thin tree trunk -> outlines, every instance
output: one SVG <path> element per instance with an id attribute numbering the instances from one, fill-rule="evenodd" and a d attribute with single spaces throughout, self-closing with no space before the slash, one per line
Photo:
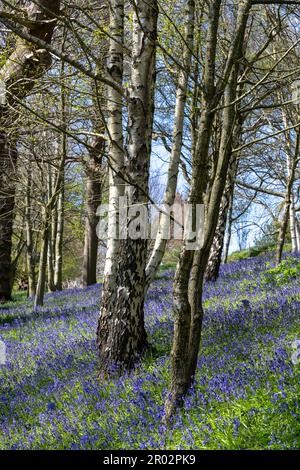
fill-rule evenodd
<path id="1" fill-rule="evenodd" d="M 60 76 L 61 80 L 60 93 L 60 111 L 61 127 L 63 130 L 61 137 L 60 153 L 61 163 L 61 172 L 59 176 L 59 187 L 57 201 L 57 218 L 55 246 L 54 280 L 54 283 L 56 290 L 61 291 L 63 282 L 63 251 L 64 229 L 65 207 L 65 163 L 67 159 L 68 145 L 67 137 L 66 133 L 68 125 L 67 124 L 67 92 L 64 84 L 65 66 L 65 62 L 62 60 L 60 68 Z M 62 52 L 64 52 L 67 35 L 67 27 L 65 27 L 63 33 L 62 48 Z"/>
<path id="2" fill-rule="evenodd" d="M 45 212 L 43 223 L 42 236 L 41 247 L 41 251 L 39 265 L 39 270 L 38 279 L 34 304 L 35 307 L 43 305 L 44 299 L 47 265 L 47 260 L 49 244 L 51 239 L 50 236 L 52 215 L 54 207 L 57 201 L 57 195 L 59 191 L 59 188 L 61 188 L 62 176 L 64 171 L 65 160 L 63 154 L 60 159 L 60 163 L 57 172 L 55 183 L 53 186 L 53 191 L 47 195 L 49 198 L 44 210 Z"/>
<path id="3" fill-rule="evenodd" d="M 103 176 L 104 170 L 102 166 L 102 156 L 105 149 L 105 140 L 99 136 L 94 145 L 93 151 L 90 151 L 90 159 L 85 169 L 86 175 L 86 207 L 85 230 L 84 255 L 83 266 L 83 286 L 88 286 L 97 283 L 97 270 L 98 248 L 99 241 L 96 229 L 99 219 L 97 212 L 98 207 L 101 203 Z"/>
<path id="4" fill-rule="evenodd" d="M 294 200 L 294 196 L 295 195 L 291 194 L 291 199 L 290 212 L 289 217 L 290 215 L 290 231 L 291 235 L 292 253 L 294 254 L 298 252 L 297 232 L 297 225 L 296 217 Z"/>
<path id="5" fill-rule="evenodd" d="M 165 406 L 165 418 L 168 423 L 176 408 L 181 405 L 182 401 L 188 390 L 191 382 L 189 375 L 189 341 L 191 325 L 191 307 L 188 294 L 190 273 L 193 261 L 193 251 L 187 250 L 184 244 L 178 263 L 175 275 L 173 291 L 174 325 L 174 336 L 171 357 L 171 382 L 169 394 Z M 194 206 L 198 203 L 203 202 L 203 194 L 206 190 L 208 171 L 208 152 L 214 115 L 210 111 L 214 100 L 215 86 L 215 67 L 216 45 L 218 30 L 221 2 L 217 0 L 210 5 L 209 18 L 209 23 L 206 42 L 206 60 L 204 72 L 204 78 L 205 86 L 202 95 L 202 109 L 194 155 L 193 154 L 191 188 L 188 202 Z"/>
<path id="6" fill-rule="evenodd" d="M 218 214 L 226 182 L 226 176 L 228 169 L 232 143 L 232 138 L 234 126 L 235 112 L 234 106 L 230 105 L 236 98 L 236 94 L 238 70 L 238 66 L 234 66 L 225 94 L 224 103 L 226 107 L 223 114 L 223 123 L 217 169 L 211 191 L 210 200 L 206 214 L 206 218 L 204 230 L 204 239 L 203 246 L 200 250 L 195 252 L 189 288 L 189 295 L 191 306 L 191 331 L 189 341 L 189 370 L 188 374 L 191 381 L 195 375 L 201 335 L 203 314 L 202 299 L 202 288 L 203 280 L 207 265 L 210 251 L 218 220 Z M 240 48 L 243 43 L 243 35 L 242 35 Z M 246 27 L 246 18 L 244 18 L 244 27 Z"/>
<path id="7" fill-rule="evenodd" d="M 279 234 L 277 242 L 276 257 L 276 264 L 277 266 L 281 263 L 282 259 L 283 252 L 286 235 L 287 230 L 288 226 L 289 212 L 290 204 L 290 200 L 287 191 L 287 193 L 284 205 L 283 216 L 281 221 L 280 224 Z"/>
<path id="8" fill-rule="evenodd" d="M 288 158 L 288 172 L 286 189 L 284 205 L 283 215 L 282 220 L 280 224 L 279 234 L 277 243 L 276 258 L 276 265 L 281 264 L 283 251 L 289 219 L 290 210 L 292 202 L 292 193 L 295 175 L 295 172 L 299 156 L 300 140 L 300 133 L 298 130 L 297 133 L 295 148 L 295 152 L 292 158 Z"/>
<path id="9" fill-rule="evenodd" d="M 295 226 L 296 224 L 296 231 L 297 245 L 297 249 L 299 253 L 300 251 L 300 228 L 299 221 L 296 215 Z"/>
<path id="10" fill-rule="evenodd" d="M 48 222 L 49 226 L 48 235 L 48 247 L 47 254 L 48 288 L 49 292 L 55 292 L 54 277 L 54 257 L 55 255 L 53 250 L 55 245 L 55 240 L 52 238 L 55 236 L 56 228 L 56 209 L 55 204 L 52 210 L 51 217 Z M 49 162 L 48 164 L 48 201 L 53 197 L 53 170 Z"/>
<path id="11" fill-rule="evenodd" d="M 43 227 L 41 241 L 41 247 L 39 265 L 39 271 L 35 297 L 34 302 L 34 306 L 35 310 L 38 306 L 43 306 L 44 301 L 45 287 L 46 281 L 47 259 L 48 248 L 49 238 L 49 212 L 47 207 L 45 213 L 45 218 L 43 222 Z"/>
<path id="12" fill-rule="evenodd" d="M 189 0 L 186 5 L 185 20 L 186 25 L 184 38 L 185 42 L 183 52 L 183 62 L 184 70 L 180 68 L 178 79 L 178 83 L 176 96 L 175 113 L 175 118 L 173 134 L 172 149 L 168 171 L 168 176 L 164 198 L 163 206 L 166 210 L 161 213 L 158 230 L 155 242 L 146 270 L 146 280 L 148 288 L 158 269 L 164 255 L 167 243 L 167 233 L 169 225 L 168 209 L 174 203 L 176 192 L 179 167 L 181 156 L 183 133 L 185 103 L 186 105 L 187 90 L 190 71 L 194 37 L 195 1 Z"/>
<path id="13" fill-rule="evenodd" d="M 62 278 L 63 256 L 63 246 L 64 224 L 64 178 L 63 176 L 59 196 L 58 194 L 57 207 L 57 229 L 55 243 L 55 254 L 54 277 L 54 281 L 55 289 L 59 291 L 62 290 Z"/>
<path id="14" fill-rule="evenodd" d="M 56 289 L 54 281 L 54 264 L 55 254 L 53 250 L 55 246 L 55 241 L 53 238 L 53 216 L 51 217 L 51 221 L 49 224 L 48 242 L 47 263 L 47 281 L 48 291 L 51 292 L 55 292 Z M 56 207 L 55 209 L 52 211 L 56 211 Z"/>
<path id="15" fill-rule="evenodd" d="M 32 221 L 31 207 L 32 203 L 31 195 L 32 177 L 32 173 L 31 162 L 28 163 L 29 167 L 27 173 L 26 197 L 25 218 L 26 242 L 26 259 L 28 278 L 28 293 L 29 297 L 35 297 L 36 284 L 35 265 L 33 240 Z"/>
<path id="16" fill-rule="evenodd" d="M 53 274 L 52 272 L 53 286 L 53 291 L 57 290 L 56 289 L 54 277 L 55 277 L 55 270 L 56 250 L 57 231 L 58 225 L 58 203 L 59 195 L 57 195 L 56 204 L 55 202 L 54 208 L 52 212 L 51 223 L 51 244 L 52 264 L 52 268 Z"/>
<path id="17" fill-rule="evenodd" d="M 62 185 L 65 166 L 65 156 L 64 154 L 60 156 L 59 166 L 55 175 L 55 180 L 53 186 L 51 183 L 51 192 L 48 191 L 48 201 L 44 208 L 44 216 L 42 232 L 41 251 L 39 265 L 39 270 L 38 279 L 34 304 L 35 308 L 43 305 L 45 289 L 47 265 L 47 260 L 49 247 L 51 240 L 51 225 L 53 212 L 54 208 L 57 204 L 57 198 Z"/>
<path id="18" fill-rule="evenodd" d="M 232 193 L 231 197 L 229 210 L 228 213 L 228 220 L 227 233 L 225 246 L 224 251 L 224 264 L 227 264 L 228 262 L 229 250 L 231 241 L 232 233 L 233 213 L 233 202 L 234 194 Z"/>
<path id="19" fill-rule="evenodd" d="M 222 198 L 220 212 L 217 226 L 216 231 L 210 252 L 210 254 L 205 274 L 205 280 L 208 282 L 214 282 L 218 279 L 222 257 L 227 220 L 227 216 L 232 193 L 233 187 L 228 185 L 228 186 L 225 190 Z"/>
<path id="20" fill-rule="evenodd" d="M 224 244 L 226 228 L 228 218 L 228 214 L 231 207 L 234 189 L 234 184 L 238 163 L 238 155 L 232 153 L 230 160 L 227 176 L 226 184 L 222 198 L 218 221 L 213 241 L 205 274 L 205 280 L 208 282 L 214 282 L 218 279 L 220 267 L 222 259 L 222 255 Z M 240 143 L 240 138 L 242 130 L 242 123 L 240 115 L 235 117 L 237 122 L 234 131 L 231 148 L 227 150 L 231 152 L 233 147 L 238 147 Z"/>

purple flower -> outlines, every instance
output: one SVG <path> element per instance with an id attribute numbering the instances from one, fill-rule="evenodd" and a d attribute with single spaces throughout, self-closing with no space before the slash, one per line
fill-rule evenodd
<path id="1" fill-rule="evenodd" d="M 48 411 L 52 411 L 56 409 L 56 407 L 55 403 L 50 402 L 50 403 L 47 404 L 47 409 Z"/>

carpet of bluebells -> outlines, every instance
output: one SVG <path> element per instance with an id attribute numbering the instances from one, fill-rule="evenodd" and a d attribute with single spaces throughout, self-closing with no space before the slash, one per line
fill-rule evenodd
<path id="1" fill-rule="evenodd" d="M 172 336 L 172 314 L 171 301 L 173 270 L 163 271 L 153 285 L 146 302 L 146 322 L 152 348 L 133 374 L 110 380 L 99 379 L 95 335 L 101 286 L 97 285 L 84 290 L 76 289 L 47 295 L 44 307 L 33 313 L 32 301 L 22 299 L 0 307 L 0 338 L 7 346 L 7 364 L 0 366 L 0 449 L 293 449 L 300 448 L 300 415 L 299 411 L 300 391 L 300 367 L 291 360 L 293 352 L 292 345 L 300 336 L 300 279 L 294 278 L 282 286 L 264 283 L 264 271 L 272 265 L 271 255 L 232 263 L 222 267 L 220 279 L 216 283 L 205 285 L 205 316 L 203 337 L 195 385 L 171 428 L 162 425 L 163 407 L 169 376 L 169 358 Z"/>

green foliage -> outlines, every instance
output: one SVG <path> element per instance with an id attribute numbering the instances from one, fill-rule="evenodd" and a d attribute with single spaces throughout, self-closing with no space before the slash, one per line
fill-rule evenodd
<path id="1" fill-rule="evenodd" d="M 0 67 L 3 67 L 5 64 L 7 60 L 7 53 L 6 51 L 2 51 L 0 55 Z"/>
<path id="2" fill-rule="evenodd" d="M 273 285 L 280 286 L 288 283 L 291 280 L 300 277 L 300 260 L 296 262 L 295 259 L 290 258 L 283 261 L 276 267 L 270 269 L 264 272 L 263 279 L 263 283 Z"/>
<path id="3" fill-rule="evenodd" d="M 228 262 L 233 262 L 238 261 L 249 258 L 249 250 L 247 249 L 248 250 L 243 250 L 234 252 L 229 255 L 228 258 Z"/>
<path id="4" fill-rule="evenodd" d="M 256 245 L 245 250 L 238 251 L 231 253 L 228 257 L 228 262 L 233 262 L 255 257 L 272 252 L 274 252 L 275 248 L 275 245 L 270 244 L 272 245 Z M 284 251 L 286 252 L 290 252 L 291 250 L 291 244 L 288 243 L 284 245 Z"/>
<path id="5" fill-rule="evenodd" d="M 260 254 L 264 253 L 269 250 L 265 247 L 259 247 L 255 246 L 245 250 L 234 252 L 228 257 L 228 261 L 230 262 L 237 261 L 250 258 L 259 256 Z"/>

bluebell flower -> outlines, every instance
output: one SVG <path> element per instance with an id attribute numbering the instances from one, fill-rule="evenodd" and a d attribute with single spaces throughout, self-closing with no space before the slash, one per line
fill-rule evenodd
<path id="1" fill-rule="evenodd" d="M 52 411 L 56 409 L 56 404 L 52 402 L 51 402 L 47 404 L 47 409 L 48 411 Z"/>

